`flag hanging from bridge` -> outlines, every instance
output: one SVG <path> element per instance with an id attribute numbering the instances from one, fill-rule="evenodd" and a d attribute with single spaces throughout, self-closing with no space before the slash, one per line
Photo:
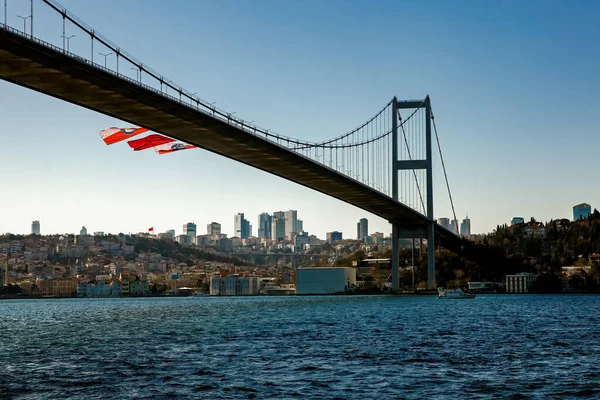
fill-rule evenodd
<path id="1" fill-rule="evenodd" d="M 103 130 L 99 133 L 101 137 L 107 145 L 109 145 L 128 139 L 132 137 L 148 131 L 148 129 L 144 128 L 131 127 L 127 128 L 121 128 L 111 127 Z"/>
<path id="2" fill-rule="evenodd" d="M 155 150 L 159 155 L 166 154 L 182 150 L 183 150 L 195 148 L 198 146 L 195 146 L 183 143 L 177 142 L 179 143 L 172 143 L 174 144 L 169 143 L 154 147 Z"/>
<path id="3" fill-rule="evenodd" d="M 176 140 L 157 134 L 152 134 L 143 138 L 129 141 L 128 140 L 128 145 L 136 151 L 140 151 L 164 144 L 173 142 Z"/>

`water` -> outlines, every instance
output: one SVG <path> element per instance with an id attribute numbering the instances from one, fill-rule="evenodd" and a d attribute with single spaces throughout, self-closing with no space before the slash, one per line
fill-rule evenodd
<path id="1" fill-rule="evenodd" d="M 257 399 L 268 398 L 356 399 L 379 398 L 516 398 L 600 398 L 600 296 L 499 296 L 489 295 L 470 300 L 443 301 L 427 296 L 403 297 L 382 296 L 318 297 L 188 298 L 24 300 L 0 302 L 0 398 L 28 399 L 163 398 Z"/>

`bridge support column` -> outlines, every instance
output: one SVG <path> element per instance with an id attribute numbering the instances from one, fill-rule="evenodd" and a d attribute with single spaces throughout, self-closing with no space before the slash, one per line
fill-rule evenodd
<path id="1" fill-rule="evenodd" d="M 435 223 L 428 223 L 427 232 L 427 253 L 428 275 L 428 289 L 430 290 L 435 289 L 435 252 L 434 237 Z"/>
<path id="2" fill-rule="evenodd" d="M 426 171 L 427 179 L 427 217 L 429 220 L 427 227 L 428 265 L 428 289 L 430 290 L 435 289 L 435 255 L 434 234 L 435 226 L 433 200 L 433 178 L 432 155 L 432 143 L 431 120 L 431 109 L 429 96 L 427 96 L 425 100 L 426 122 L 425 120 L 426 134 L 426 159 L 427 167 Z"/>
<path id="3" fill-rule="evenodd" d="M 399 229 L 396 224 L 392 224 L 392 255 L 391 259 L 392 279 L 392 291 L 396 292 L 400 290 L 399 279 Z"/>

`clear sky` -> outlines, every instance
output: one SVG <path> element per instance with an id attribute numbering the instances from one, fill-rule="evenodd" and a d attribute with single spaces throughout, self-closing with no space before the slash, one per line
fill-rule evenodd
<path id="1" fill-rule="evenodd" d="M 473 232 L 487 232 L 517 216 L 542 220 L 572 216 L 572 206 L 585 201 L 600 209 L 600 186 L 598 182 L 600 137 L 595 119 L 600 108 L 600 2 L 594 1 L 268 1 L 60 0 L 65 7 L 130 53 L 187 89 L 246 120 L 255 120 L 259 125 L 287 135 L 310 140 L 322 140 L 347 132 L 370 117 L 395 95 L 400 99 L 431 97 L 459 219 L 469 213 Z M 210 221 L 222 222 L 224 232 L 233 235 L 233 214 L 244 211 L 256 234 L 258 213 L 296 208 L 306 230 L 321 237 L 330 230 L 341 230 L 345 237 L 355 237 L 358 218 L 368 217 L 371 231 L 391 232 L 389 223 L 351 206 L 282 179 L 199 149 L 158 157 L 152 150 L 134 154 L 125 143 L 106 147 L 97 134 L 103 128 L 125 125 L 119 121 L 0 81 L 0 136 L 3 142 L 0 206 L 0 232 L 29 233 L 31 220 L 40 219 L 42 233 L 75 232 L 84 224 L 90 231 L 120 232 L 180 230 L 185 221 L 197 222 L 201 234 Z M 40 0 L 35 0 L 34 28 L 37 35 L 58 45 L 62 42 L 60 18 L 52 14 Z M 451 215 L 439 162 L 435 171 L 436 217 Z M 8 23 L 22 29 L 23 22 L 15 15 L 29 15 L 29 0 L 8 0 Z M 66 27 L 72 50 L 89 57 L 89 41 L 72 26 Z M 115 68 L 115 57 L 109 57 L 107 66 Z"/>

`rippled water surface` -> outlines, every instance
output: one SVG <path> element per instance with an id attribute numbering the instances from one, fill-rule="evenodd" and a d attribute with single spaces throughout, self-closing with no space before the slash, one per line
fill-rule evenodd
<path id="1" fill-rule="evenodd" d="M 489 295 L 470 300 L 442 300 L 426 296 L 402 297 L 383 296 L 105 299 L 23 300 L 0 301 L 0 398 L 30 399 L 159 398 L 312 398 L 316 399 L 415 398 L 600 398 L 600 296 L 499 296 Z"/>

